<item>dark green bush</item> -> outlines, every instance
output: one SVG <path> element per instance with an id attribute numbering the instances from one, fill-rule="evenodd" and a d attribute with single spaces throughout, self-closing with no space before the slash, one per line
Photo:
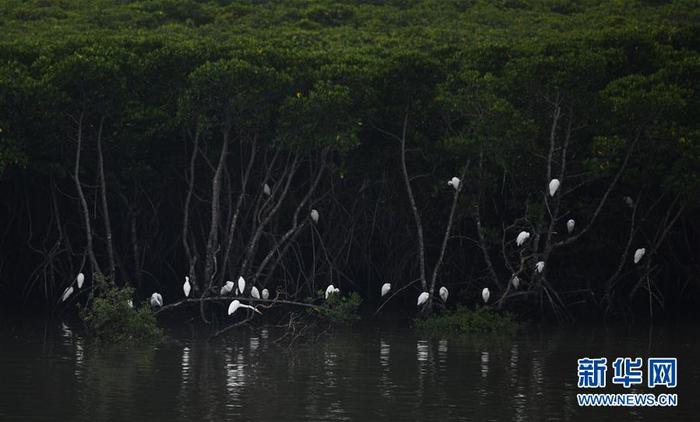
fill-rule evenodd
<path id="1" fill-rule="evenodd" d="M 95 274 L 94 281 L 94 295 L 86 307 L 81 313 L 82 317 L 86 324 L 88 335 L 97 339 L 110 342 L 145 341 L 159 341 L 162 337 L 162 331 L 157 325 L 156 318 L 149 306 L 142 306 L 137 309 L 130 305 L 133 295 L 133 288 L 129 287 L 120 288 L 101 274 Z"/>
<path id="2" fill-rule="evenodd" d="M 415 325 L 417 329 L 431 334 L 440 335 L 461 334 L 482 333 L 505 334 L 511 334 L 515 332 L 517 328 L 517 323 L 509 313 L 498 313 L 486 308 L 480 308 L 476 310 L 471 310 L 465 307 L 458 307 L 457 309 L 422 319 L 416 320 Z"/>
<path id="3" fill-rule="evenodd" d="M 358 309 L 362 302 L 361 296 L 357 292 L 353 292 L 348 295 L 343 296 L 338 294 L 332 294 L 324 301 L 323 305 L 317 308 L 319 312 L 323 317 L 328 319 L 335 323 L 344 324 L 350 324 L 355 321 L 359 320 Z"/>

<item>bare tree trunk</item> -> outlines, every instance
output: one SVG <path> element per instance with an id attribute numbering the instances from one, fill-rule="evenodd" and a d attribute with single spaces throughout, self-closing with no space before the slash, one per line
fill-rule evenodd
<path id="1" fill-rule="evenodd" d="M 101 202 L 106 236 L 106 240 L 109 264 L 108 274 L 105 275 L 111 276 L 114 282 L 116 283 L 116 278 L 114 252 L 111 227 L 108 204 L 107 200 L 106 185 L 104 170 L 104 164 L 102 148 L 102 137 L 104 122 L 104 115 L 100 120 L 99 128 L 97 137 L 98 167 L 101 195 Z"/>
<path id="2" fill-rule="evenodd" d="M 198 285 L 195 273 L 196 257 L 193 253 L 189 244 L 189 229 L 190 205 L 194 190 L 195 168 L 196 158 L 198 153 L 200 134 L 199 128 L 195 131 L 192 154 L 190 160 L 188 182 L 188 188 L 185 200 L 184 209 L 182 235 L 182 240 L 189 266 L 189 276 L 195 292 L 198 290 Z"/>
<path id="3" fill-rule="evenodd" d="M 464 181 L 469 164 L 469 161 L 463 168 L 460 175 L 460 181 L 457 188 L 454 193 L 453 200 L 448 221 L 442 243 L 438 258 L 433 269 L 429 293 L 430 293 L 429 306 L 430 308 L 435 287 L 436 280 L 438 276 L 440 268 L 442 264 L 449 239 L 451 230 L 453 225 L 455 212 L 457 207 L 459 197 L 464 185 Z"/>
<path id="4" fill-rule="evenodd" d="M 230 255 L 232 247 L 234 235 L 240 215 L 244 198 L 246 194 L 247 183 L 255 160 L 257 148 L 257 140 L 254 138 L 252 143 L 250 157 L 241 182 L 241 191 L 237 200 L 234 213 L 229 223 L 227 233 L 227 242 L 224 254 L 224 262 L 222 266 L 223 273 L 227 270 L 230 259 Z"/>
<path id="5" fill-rule="evenodd" d="M 230 128 L 225 128 L 223 135 L 223 142 L 217 166 L 212 181 L 211 217 L 206 252 L 206 259 L 204 277 L 205 283 L 211 284 L 214 275 L 216 263 L 216 255 L 219 248 L 218 239 L 219 229 L 221 217 L 220 216 L 220 206 L 221 184 L 222 175 L 228 151 Z"/>
<path id="6" fill-rule="evenodd" d="M 73 177 L 80 202 L 86 233 L 86 247 L 92 268 L 92 272 L 101 272 L 94 253 L 92 229 L 91 229 L 89 209 L 87 204 L 80 180 L 79 175 L 81 152 L 83 132 L 83 123 L 84 113 L 81 113 L 77 123 L 78 125 L 77 146 Z"/>
<path id="7" fill-rule="evenodd" d="M 403 178 L 410 204 L 416 227 L 418 242 L 417 246 L 418 250 L 420 274 L 421 286 L 423 291 L 427 291 L 428 287 L 426 275 L 425 253 L 423 229 L 421 220 L 415 200 L 415 197 L 411 186 L 406 163 L 406 142 L 408 119 L 408 112 L 405 112 L 402 129 L 402 133 L 399 139 L 401 147 L 400 153 L 401 157 L 401 166 Z"/>

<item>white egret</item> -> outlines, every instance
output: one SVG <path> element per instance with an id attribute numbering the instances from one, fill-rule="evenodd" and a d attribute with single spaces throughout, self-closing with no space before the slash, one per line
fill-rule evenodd
<path id="1" fill-rule="evenodd" d="M 185 297 L 189 297 L 190 291 L 191 291 L 191 287 L 188 276 L 185 276 L 185 281 L 183 285 L 183 291 L 185 295 Z"/>
<path id="2" fill-rule="evenodd" d="M 69 287 L 65 289 L 62 295 L 62 299 L 61 297 L 62 302 L 65 302 L 68 298 L 74 292 L 74 288 L 71 286 L 69 286 Z"/>
<path id="3" fill-rule="evenodd" d="M 488 288 L 484 288 L 482 291 L 482 298 L 485 304 L 486 303 L 487 303 L 490 297 L 490 292 Z"/>
<path id="4" fill-rule="evenodd" d="M 267 288 L 263 288 L 262 292 L 261 290 L 261 295 L 262 299 L 263 299 L 267 300 L 269 297 L 269 292 Z"/>
<path id="5" fill-rule="evenodd" d="M 220 291 L 220 295 L 223 296 L 227 295 L 228 291 L 227 293 L 226 287 L 225 285 L 221 287 Z"/>
<path id="6" fill-rule="evenodd" d="M 423 292 L 418 296 L 417 305 L 418 306 L 420 306 L 427 302 L 430 296 L 428 292 Z"/>
<path id="7" fill-rule="evenodd" d="M 85 277 L 83 273 L 81 272 L 77 275 L 76 280 L 78 289 L 82 288 L 82 286 L 84 282 Z"/>
<path id="8" fill-rule="evenodd" d="M 381 288 L 381 295 L 382 297 L 386 295 L 391 289 L 391 284 L 389 283 L 384 283 Z"/>
<path id="9" fill-rule="evenodd" d="M 556 179 L 552 179 L 549 184 L 549 191 L 550 197 L 553 197 L 558 189 L 560 185 L 560 181 L 559 180 L 555 178 Z"/>
<path id="10" fill-rule="evenodd" d="M 635 264 L 639 263 L 645 254 L 646 251 L 645 248 L 640 248 L 636 250 L 634 256 L 634 262 Z"/>
<path id="11" fill-rule="evenodd" d="M 234 284 L 233 281 L 229 281 L 231 280 L 227 281 L 223 287 L 225 288 L 227 294 L 232 292 L 234 288 Z"/>
<path id="12" fill-rule="evenodd" d="M 245 290 L 245 285 L 246 283 L 243 277 L 241 276 L 239 276 L 238 280 L 238 284 L 237 289 L 238 287 L 238 292 L 236 293 L 238 296 L 238 293 L 243 294 Z"/>
<path id="13" fill-rule="evenodd" d="M 545 263 L 544 261 L 541 261 L 537 262 L 535 267 L 538 273 L 542 273 L 544 269 Z"/>
<path id="14" fill-rule="evenodd" d="M 251 293 L 250 291 L 251 297 L 252 297 L 256 299 L 260 299 L 260 294 L 258 289 L 254 286 L 251 289 Z"/>
<path id="15" fill-rule="evenodd" d="M 262 312 L 261 312 L 251 305 L 241 304 L 239 300 L 233 300 L 229 306 L 228 311 L 228 315 L 230 315 L 234 313 L 237 309 L 242 308 L 247 308 L 252 310 L 258 313 L 258 314 L 262 314 Z"/>
<path id="16" fill-rule="evenodd" d="M 447 288 L 443 286 L 439 289 L 439 294 L 444 303 L 445 302 L 448 300 L 449 292 Z"/>
<path id="17" fill-rule="evenodd" d="M 530 236 L 530 233 L 526 231 L 521 231 L 518 235 L 516 239 L 516 242 L 517 246 L 521 246 Z"/>
<path id="18" fill-rule="evenodd" d="M 451 186 L 456 190 L 458 190 L 460 182 L 460 179 L 456 177 L 452 177 L 451 180 L 450 180 L 446 183 Z"/>
<path id="19" fill-rule="evenodd" d="M 330 284 L 325 291 L 325 299 L 329 299 L 327 298 L 332 294 L 336 293 L 336 291 L 335 287 L 331 284 Z"/>
<path id="20" fill-rule="evenodd" d="M 310 215 L 314 223 L 318 223 L 319 217 L 319 213 L 316 209 L 312 209 L 310 213 Z"/>
<path id="21" fill-rule="evenodd" d="M 155 292 L 151 295 L 150 299 L 150 303 L 152 307 L 162 307 L 163 305 L 163 301 L 162 297 L 159 293 Z"/>
<path id="22" fill-rule="evenodd" d="M 518 290 L 520 281 L 518 276 L 514 275 L 513 276 L 511 282 L 513 287 Z"/>
<path id="23" fill-rule="evenodd" d="M 569 219 L 566 224 L 568 232 L 568 233 L 572 233 L 574 230 L 575 226 L 575 222 L 573 219 Z"/>
<path id="24" fill-rule="evenodd" d="M 265 182 L 263 189 L 264 193 L 269 196 L 270 194 L 271 196 L 271 191 L 270 186 L 266 183 Z"/>
<path id="25" fill-rule="evenodd" d="M 634 206 L 634 202 L 632 198 L 628 196 L 625 196 L 623 199 L 627 206 L 632 207 Z"/>
<path id="26" fill-rule="evenodd" d="M 131 308 L 135 307 L 133 305 L 133 300 L 131 299 L 130 298 L 127 302 L 128 306 Z"/>

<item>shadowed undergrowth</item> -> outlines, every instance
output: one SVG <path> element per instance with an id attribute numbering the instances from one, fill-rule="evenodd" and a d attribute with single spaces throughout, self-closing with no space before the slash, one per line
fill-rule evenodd
<path id="1" fill-rule="evenodd" d="M 485 334 L 514 334 L 518 327 L 518 324 L 510 313 L 500 313 L 484 308 L 479 308 L 475 310 L 471 310 L 466 307 L 461 306 L 453 310 L 449 310 L 443 313 L 430 316 L 424 319 L 417 319 L 415 322 L 416 329 L 427 334 L 434 335 L 447 335 L 470 334 L 480 333 Z"/>

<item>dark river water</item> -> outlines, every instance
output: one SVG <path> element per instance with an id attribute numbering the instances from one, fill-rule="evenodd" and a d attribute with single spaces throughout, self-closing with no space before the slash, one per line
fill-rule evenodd
<path id="1" fill-rule="evenodd" d="M 430 339 L 403 327 L 365 325 L 299 340 L 291 346 L 285 342 L 276 342 L 282 334 L 273 328 L 245 328 L 210 342 L 195 329 L 169 331 L 169 339 L 161 346 L 96 347 L 57 322 L 0 325 L 0 421 L 254 421 L 424 421 L 700 421 L 700 330 L 693 328 L 616 329 L 608 328 L 528 328 L 509 338 L 473 337 Z M 577 359 L 584 357 L 607 357 L 610 363 L 616 357 L 678 357 L 678 388 L 657 387 L 654 392 L 678 393 L 678 407 L 656 407 L 600 408 L 578 407 L 576 395 L 583 392 L 577 385 Z M 648 392 L 646 386 L 627 389 L 609 384 L 613 368 L 609 368 L 607 388 L 593 392 Z"/>

